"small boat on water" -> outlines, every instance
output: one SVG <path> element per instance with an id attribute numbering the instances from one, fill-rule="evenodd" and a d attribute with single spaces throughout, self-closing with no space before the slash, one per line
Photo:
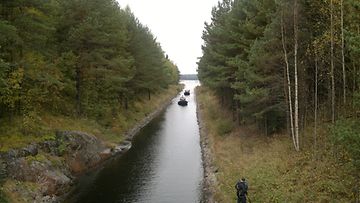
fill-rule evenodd
<path id="1" fill-rule="evenodd" d="M 182 96 L 182 98 L 181 96 L 179 102 L 178 100 L 178 105 L 183 106 L 187 106 L 188 102 L 189 101 L 186 101 L 185 97 Z"/>
<path id="2" fill-rule="evenodd" d="M 184 95 L 186 96 L 190 95 L 190 90 L 185 90 Z"/>

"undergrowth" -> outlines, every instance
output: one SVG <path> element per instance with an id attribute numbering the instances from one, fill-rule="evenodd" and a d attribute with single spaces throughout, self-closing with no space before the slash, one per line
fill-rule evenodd
<path id="1" fill-rule="evenodd" d="M 99 120 L 87 118 L 78 118 L 70 116 L 56 115 L 51 114 L 48 112 L 42 112 L 36 121 L 36 123 L 31 124 L 23 119 L 19 117 L 15 117 L 10 120 L 6 119 L 1 120 L 0 131 L 0 151 L 7 151 L 13 148 L 20 148 L 32 143 L 55 139 L 55 131 L 60 130 L 83 131 L 94 135 L 110 145 L 113 143 L 117 143 L 124 139 L 124 133 L 161 105 L 162 105 L 177 92 L 181 90 L 181 85 L 172 85 L 167 89 L 152 95 L 151 101 L 146 97 L 140 98 L 130 104 L 127 110 L 123 109 L 115 115 L 110 115 L 105 118 L 107 120 Z M 37 129 L 36 131 L 28 134 L 23 130 L 24 126 L 28 127 L 28 125 L 36 125 L 35 127 L 31 127 L 31 129 Z"/>

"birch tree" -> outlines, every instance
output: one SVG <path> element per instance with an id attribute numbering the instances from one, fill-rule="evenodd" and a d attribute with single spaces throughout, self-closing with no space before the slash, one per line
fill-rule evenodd
<path id="1" fill-rule="evenodd" d="M 286 66 L 286 75 L 288 94 L 288 107 L 290 123 L 290 128 L 291 136 L 293 140 L 294 147 L 296 148 L 296 141 L 294 131 L 294 124 L 292 104 L 291 82 L 290 78 L 289 67 L 289 62 L 287 54 L 286 44 L 285 33 L 283 12 L 282 11 L 281 20 L 281 28 L 282 44 L 284 55 L 284 59 Z"/>
<path id="2" fill-rule="evenodd" d="M 316 50 L 315 51 L 315 72 L 314 89 L 314 149 L 315 153 L 317 149 L 317 121 L 318 99 L 318 60 Z"/>
<path id="3" fill-rule="evenodd" d="M 334 18 L 333 20 L 334 15 L 333 0 L 331 0 L 330 3 L 330 24 L 331 22 L 330 29 L 330 34 L 331 52 L 330 60 L 331 62 L 331 69 L 330 73 L 331 81 L 331 116 L 332 124 L 336 123 L 335 122 L 335 87 L 334 68 Z"/>
<path id="4" fill-rule="evenodd" d="M 344 2 L 345 1 L 341 0 L 340 5 L 341 3 L 341 39 L 342 57 L 342 66 L 343 84 L 343 100 L 344 106 L 346 103 L 346 77 L 345 60 L 345 54 L 344 36 Z"/>
<path id="5" fill-rule="evenodd" d="M 296 0 L 294 2 L 294 74 L 295 96 L 294 117 L 295 137 L 295 147 L 296 151 L 299 151 L 300 150 L 299 145 L 299 116 L 298 87 L 298 66 L 297 62 L 298 58 L 298 1 Z"/>

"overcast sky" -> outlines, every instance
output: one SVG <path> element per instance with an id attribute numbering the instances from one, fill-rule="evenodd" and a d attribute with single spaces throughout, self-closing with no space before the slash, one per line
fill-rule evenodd
<path id="1" fill-rule="evenodd" d="M 201 47 L 202 43 L 201 37 L 205 21 L 210 22 L 212 7 L 217 4 L 218 0 L 117 0 L 122 8 L 125 8 L 127 4 L 142 24 L 148 26 L 157 39 L 157 41 L 161 43 L 162 48 L 169 57 L 178 67 L 182 75 L 183 74 L 196 73 L 198 57 L 202 55 Z"/>

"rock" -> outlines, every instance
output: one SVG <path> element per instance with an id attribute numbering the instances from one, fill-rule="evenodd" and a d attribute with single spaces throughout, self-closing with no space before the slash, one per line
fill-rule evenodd
<path id="1" fill-rule="evenodd" d="M 57 170 L 48 171 L 50 170 L 48 170 L 43 173 L 40 178 L 37 182 L 41 184 L 42 189 L 42 193 L 45 195 L 59 195 L 63 194 L 67 191 L 70 186 L 70 184 L 72 181 L 71 179 L 61 172 Z"/>
<path id="2" fill-rule="evenodd" d="M 59 145 L 59 142 L 55 141 L 43 141 L 45 142 L 39 143 L 39 148 L 45 152 L 50 154 L 53 155 L 57 156 L 61 156 L 61 154 L 58 149 Z"/>
<path id="3" fill-rule="evenodd" d="M 97 165 L 107 157 L 101 156 L 102 152 L 106 149 L 105 145 L 98 139 L 93 135 L 82 132 L 76 131 L 58 131 L 56 134 L 56 139 L 62 142 L 66 143 L 66 162 L 69 166 L 72 172 L 76 174 L 84 171 Z"/>
<path id="4" fill-rule="evenodd" d="M 0 159 L 0 185 L 1 185 L 7 176 L 6 166 L 4 162 Z"/>
<path id="5" fill-rule="evenodd" d="M 8 168 L 9 177 L 19 181 L 28 182 L 32 182 L 36 183 L 40 185 L 42 189 L 41 190 L 42 194 L 47 195 L 56 195 L 65 193 L 70 186 L 71 181 L 72 182 L 71 178 L 66 175 L 66 168 L 58 168 L 54 167 L 51 161 L 46 159 L 41 161 L 35 160 L 27 160 L 23 156 L 9 163 Z"/>
<path id="6" fill-rule="evenodd" d="M 5 159 L 11 160 L 16 158 L 19 157 L 19 151 L 14 149 L 10 149 L 12 150 L 9 150 L 7 154 L 5 155 Z"/>
<path id="7" fill-rule="evenodd" d="M 32 144 L 20 149 L 10 149 L 9 151 L 1 153 L 0 159 L 1 159 L 7 162 L 10 162 L 18 158 L 30 156 L 36 156 L 38 153 L 38 145 L 34 144 Z"/>
<path id="8" fill-rule="evenodd" d="M 132 146 L 132 143 L 129 141 L 126 140 L 124 141 L 118 146 L 117 147 L 121 149 L 122 151 L 126 150 L 125 151 L 129 150 Z"/>
<path id="9" fill-rule="evenodd" d="M 102 159 L 104 160 L 110 158 L 114 153 L 114 151 L 115 153 L 114 148 L 109 148 L 104 150 L 100 153 L 101 160 Z"/>
<path id="10" fill-rule="evenodd" d="M 116 154 L 123 153 L 129 150 L 132 146 L 132 145 L 131 141 L 125 140 L 120 143 L 122 144 L 117 145 L 113 150 L 115 155 Z"/>
<path id="11" fill-rule="evenodd" d="M 44 203 L 55 203 L 59 201 L 57 199 L 56 196 L 51 196 L 47 195 L 45 196 L 37 196 L 35 200 L 35 202 Z"/>
<path id="12" fill-rule="evenodd" d="M 33 145 L 30 145 L 22 149 L 23 153 L 24 154 L 26 155 L 24 156 L 30 156 L 28 155 L 35 156 L 38 154 L 38 146 L 35 144 L 31 144 Z"/>

